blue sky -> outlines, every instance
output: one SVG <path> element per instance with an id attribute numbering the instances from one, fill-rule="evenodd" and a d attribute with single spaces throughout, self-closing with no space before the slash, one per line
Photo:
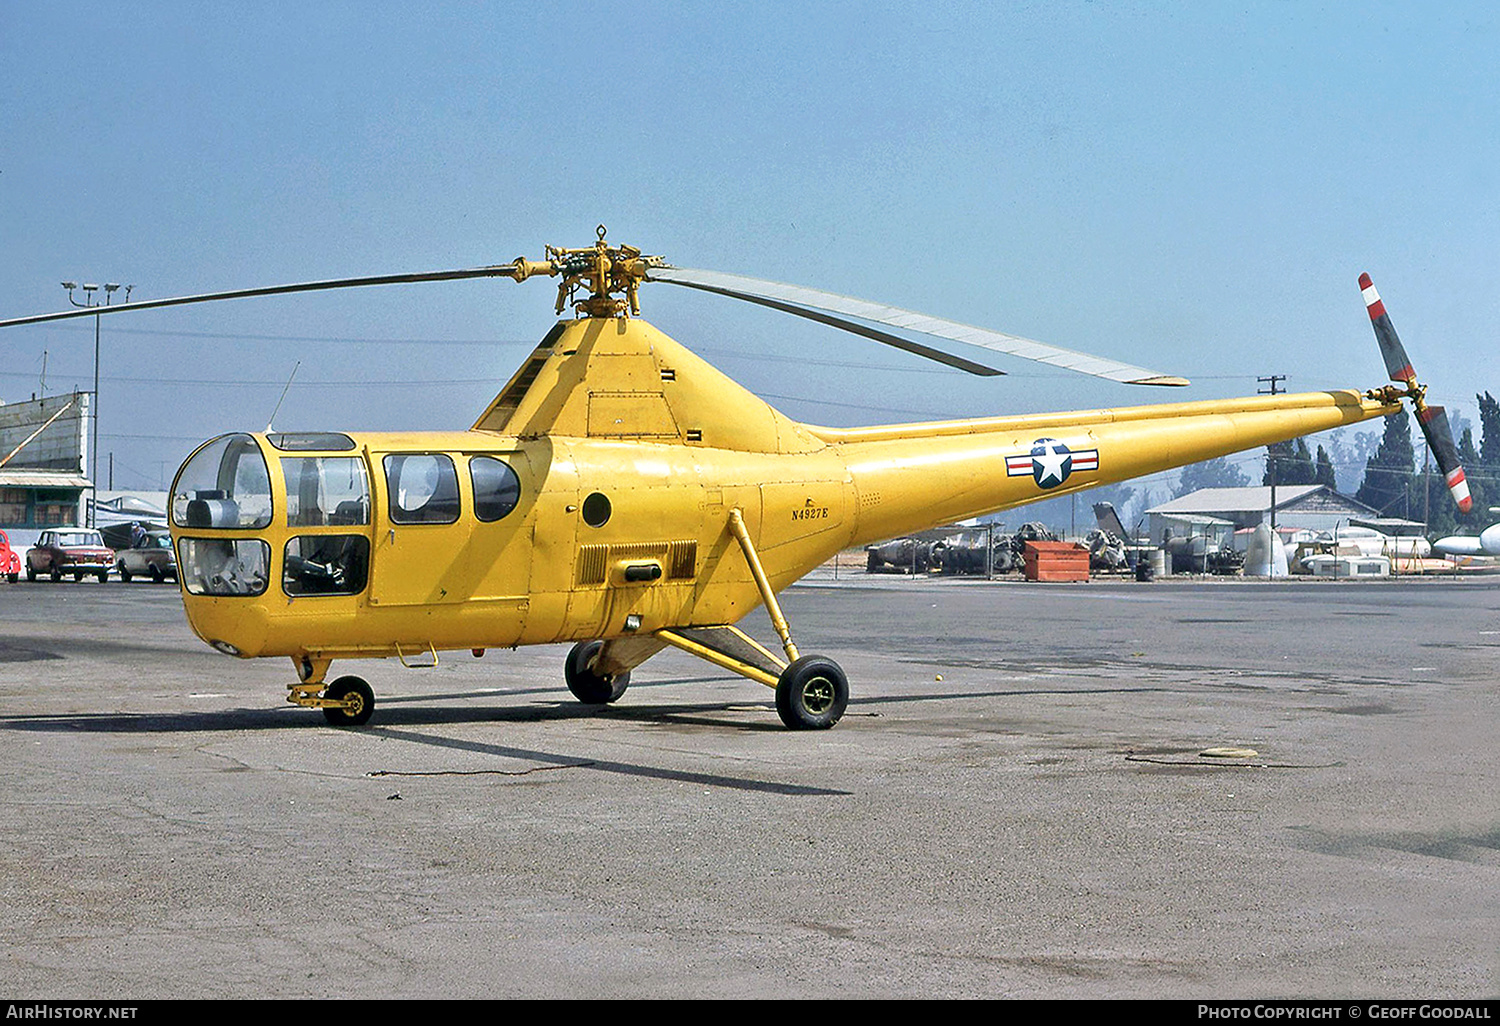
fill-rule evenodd
<path id="1" fill-rule="evenodd" d="M 868 4 L 234 4 L 40 5 L 0 3 L 0 314 L 11 316 L 63 307 L 62 280 L 129 282 L 137 299 L 308 279 L 471 266 L 592 242 L 594 226 L 677 263 L 811 285 L 1007 331 L 1193 378 L 1190 390 L 1135 389 L 1006 361 L 1011 377 L 976 379 L 770 312 L 661 286 L 643 294 L 644 316 L 797 419 L 845 425 L 1253 394 L 1257 376 L 1284 373 L 1292 390 L 1378 386 L 1383 376 L 1355 279 L 1370 270 L 1433 397 L 1477 424 L 1473 392 L 1500 389 L 1495 278 L 1500 199 L 1500 18 L 1486 5 L 1214 3 Z M 100 450 L 114 453 L 117 487 L 158 487 L 195 442 L 225 430 L 263 428 L 295 363 L 301 365 L 277 420 L 278 428 L 466 428 L 553 320 L 551 284 L 482 281 L 243 301 L 104 319 Z M 0 399 L 25 399 L 38 389 L 45 350 L 49 393 L 92 383 L 92 325 L 77 321 L 4 333 Z"/>

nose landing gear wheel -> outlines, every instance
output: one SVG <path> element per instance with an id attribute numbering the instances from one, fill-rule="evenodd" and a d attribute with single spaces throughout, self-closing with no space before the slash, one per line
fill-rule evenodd
<path id="1" fill-rule="evenodd" d="M 358 726 L 367 723 L 375 708 L 373 692 L 368 683 L 358 676 L 349 675 L 338 678 L 325 689 L 324 698 L 347 703 L 344 707 L 323 707 L 323 713 L 328 723 L 335 726 Z"/>
<path id="2" fill-rule="evenodd" d="M 825 657 L 810 655 L 795 660 L 781 673 L 776 690 L 777 711 L 784 724 L 792 730 L 828 729 L 838 722 L 846 709 L 849 693 L 847 678 L 837 663 Z"/>
<path id="3" fill-rule="evenodd" d="M 624 694 L 630 679 L 629 672 L 607 676 L 598 674 L 589 668 L 589 663 L 602 648 L 604 642 L 596 640 L 576 644 L 570 651 L 565 663 L 565 677 L 569 689 L 579 701 L 589 704 L 608 704 L 614 702 Z"/>

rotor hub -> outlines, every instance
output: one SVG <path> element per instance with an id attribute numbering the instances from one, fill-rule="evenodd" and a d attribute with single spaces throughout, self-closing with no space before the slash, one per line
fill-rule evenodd
<path id="1" fill-rule="evenodd" d="M 610 245 L 606 240 L 607 228 L 601 224 L 596 229 L 598 238 L 594 245 L 582 248 L 546 247 L 546 261 L 535 262 L 519 258 L 515 261 L 515 277 L 518 282 L 537 273 L 560 276 L 556 311 L 560 315 L 570 304 L 580 316 L 605 318 L 639 314 L 638 289 L 649 269 L 664 264 L 660 257 L 646 256 L 636 247 Z"/>

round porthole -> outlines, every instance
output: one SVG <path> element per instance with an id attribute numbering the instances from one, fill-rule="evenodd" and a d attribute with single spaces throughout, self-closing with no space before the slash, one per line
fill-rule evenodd
<path id="1" fill-rule="evenodd" d="M 604 494 L 596 492 L 586 497 L 582 506 L 582 513 L 585 523 L 596 528 L 603 526 L 609 520 L 612 511 L 610 501 Z"/>

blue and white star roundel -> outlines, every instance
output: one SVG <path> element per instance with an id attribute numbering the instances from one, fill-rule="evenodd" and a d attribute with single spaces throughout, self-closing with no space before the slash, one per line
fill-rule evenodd
<path id="1" fill-rule="evenodd" d="M 1075 471 L 1088 471 L 1097 470 L 1099 465 L 1098 449 L 1072 450 L 1058 439 L 1042 438 L 1035 440 L 1029 453 L 1006 457 L 1007 475 L 1012 477 L 1031 475 L 1039 487 L 1046 489 L 1061 485 Z"/>

